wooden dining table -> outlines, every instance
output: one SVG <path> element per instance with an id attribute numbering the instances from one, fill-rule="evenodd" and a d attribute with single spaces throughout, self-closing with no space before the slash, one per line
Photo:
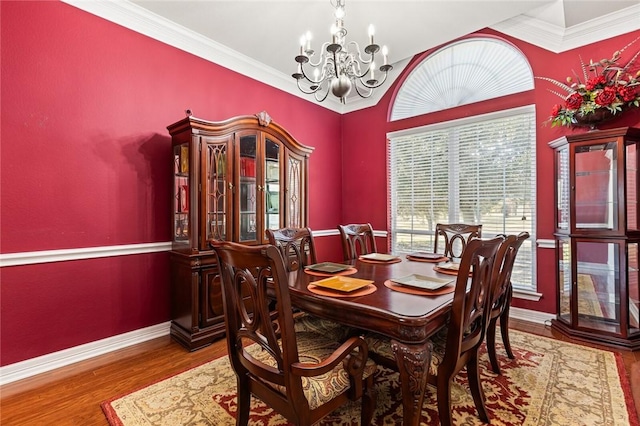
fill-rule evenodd
<path id="1" fill-rule="evenodd" d="M 293 305 L 299 309 L 319 317 L 329 319 L 346 326 L 372 331 L 389 337 L 399 367 L 403 409 L 403 425 L 419 426 L 429 370 L 431 351 L 430 337 L 446 324 L 453 299 L 453 292 L 437 295 L 427 291 L 420 291 L 421 294 L 408 294 L 389 287 L 389 280 L 416 274 L 429 277 L 446 278 L 454 281 L 448 286 L 455 286 L 455 277 L 434 272 L 434 263 L 429 263 L 409 260 L 402 256 L 400 261 L 390 262 L 373 262 L 358 259 L 350 263 L 356 271 L 350 270 L 348 277 L 374 281 L 375 290 L 371 293 L 353 297 L 338 292 L 322 295 L 310 290 L 310 284 L 328 277 L 313 275 L 309 271 L 300 270 L 290 276 L 290 292 Z"/>

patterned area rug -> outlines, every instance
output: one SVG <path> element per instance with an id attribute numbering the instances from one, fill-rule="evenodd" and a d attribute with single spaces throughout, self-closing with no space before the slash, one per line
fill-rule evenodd
<path id="1" fill-rule="evenodd" d="M 491 373 L 484 346 L 481 359 L 482 378 L 489 414 L 494 425 L 567 426 L 623 425 L 639 426 L 622 358 L 615 353 L 562 342 L 526 333 L 511 331 L 511 344 L 517 359 L 509 360 L 499 346 L 502 375 Z M 171 425 L 218 426 L 235 424 L 236 397 L 236 379 L 226 356 L 123 396 L 104 402 L 102 408 L 111 426 Z M 378 401 L 374 425 L 396 425 L 401 423 L 402 415 L 398 374 L 379 366 L 376 378 Z M 466 374 L 464 370 L 456 379 L 452 391 L 454 425 L 481 425 L 466 383 Z M 287 421 L 253 397 L 250 425 L 290 425 Z M 319 424 L 325 426 L 345 426 L 359 423 L 359 405 L 344 406 Z M 438 425 L 435 389 L 429 386 L 423 408 L 421 425 Z"/>
<path id="2" fill-rule="evenodd" d="M 587 315 L 602 318 L 604 314 L 595 287 L 592 276 L 586 274 L 578 274 L 578 311 L 580 315 Z M 570 313 L 569 304 L 569 295 L 567 293 L 566 297 L 562 299 L 562 308 L 561 312 L 566 313 Z"/>

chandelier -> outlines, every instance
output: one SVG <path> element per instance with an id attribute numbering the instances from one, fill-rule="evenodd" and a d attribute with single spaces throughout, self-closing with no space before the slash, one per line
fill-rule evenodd
<path id="1" fill-rule="evenodd" d="M 296 80 L 298 88 L 305 94 L 314 94 L 315 99 L 320 102 L 324 101 L 330 92 L 344 104 L 347 96 L 353 88 L 360 97 L 367 98 L 372 94 L 374 89 L 382 85 L 385 81 L 388 73 L 393 67 L 388 64 L 388 51 L 385 45 L 382 49 L 383 63 L 376 71 L 375 54 L 380 51 L 380 46 L 374 43 L 374 29 L 372 25 L 368 26 L 369 44 L 364 49 L 364 59 L 357 42 L 346 42 L 347 31 L 344 26 L 345 6 L 345 0 L 330 0 L 331 5 L 335 7 L 335 23 L 331 28 L 332 40 L 323 44 L 321 50 L 321 54 L 314 63 L 314 51 L 311 47 L 311 35 L 309 31 L 300 39 L 300 53 L 294 58 L 298 65 L 297 72 L 291 75 Z M 381 74 L 381 80 L 376 79 Z"/>

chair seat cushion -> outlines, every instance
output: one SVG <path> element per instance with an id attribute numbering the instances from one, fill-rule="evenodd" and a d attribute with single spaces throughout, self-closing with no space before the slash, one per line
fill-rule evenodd
<path id="1" fill-rule="evenodd" d="M 363 335 L 369 349 L 369 352 L 395 362 L 395 356 L 392 350 L 389 337 L 376 333 L 370 332 Z M 445 351 L 448 328 L 444 327 L 432 336 L 430 340 L 433 346 L 431 360 L 429 375 L 437 375 L 438 366 L 442 363 Z"/>
<path id="2" fill-rule="evenodd" d="M 350 386 L 349 377 L 341 362 L 334 369 L 327 373 L 316 377 L 302 377 L 302 386 L 304 394 L 312 410 L 326 403 L 340 394 L 345 392 Z M 296 332 L 300 363 L 318 363 L 328 358 L 341 344 L 317 333 L 309 332 Z M 252 345 L 246 349 L 254 358 L 269 366 L 276 367 L 276 361 L 269 353 L 257 345 Z M 377 367 L 373 360 L 367 359 L 364 371 L 363 379 L 373 375 Z M 269 384 L 284 395 L 286 391 L 284 386 Z"/>
<path id="3" fill-rule="evenodd" d="M 302 313 L 294 318 L 294 328 L 296 332 L 313 332 L 324 336 L 335 341 L 342 342 L 352 336 L 358 335 L 358 330 L 344 325 L 339 324 L 330 320 L 324 319 L 306 313 Z"/>

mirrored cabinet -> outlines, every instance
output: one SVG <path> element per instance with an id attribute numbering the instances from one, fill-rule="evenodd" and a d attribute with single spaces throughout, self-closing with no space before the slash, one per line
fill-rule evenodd
<path id="1" fill-rule="evenodd" d="M 639 264 L 638 253 L 640 241 L 639 215 L 638 162 L 640 143 L 640 128 L 619 128 L 610 130 L 594 131 L 560 138 L 548 144 L 554 149 L 556 189 L 555 194 L 557 281 L 557 318 L 551 323 L 554 328 L 575 338 L 631 350 L 640 349 L 640 319 Z"/>
<path id="2" fill-rule="evenodd" d="M 189 116 L 167 127 L 172 139 L 173 157 L 171 283 L 171 336 L 190 350 L 204 347 L 225 334 L 219 273 L 209 243 L 211 239 L 234 241 L 252 245 L 267 243 L 265 230 L 286 227 L 303 227 L 308 225 L 308 162 L 313 149 L 298 142 L 287 131 L 271 120 L 266 111 L 255 115 L 236 117 L 220 122 L 208 121 Z"/>

